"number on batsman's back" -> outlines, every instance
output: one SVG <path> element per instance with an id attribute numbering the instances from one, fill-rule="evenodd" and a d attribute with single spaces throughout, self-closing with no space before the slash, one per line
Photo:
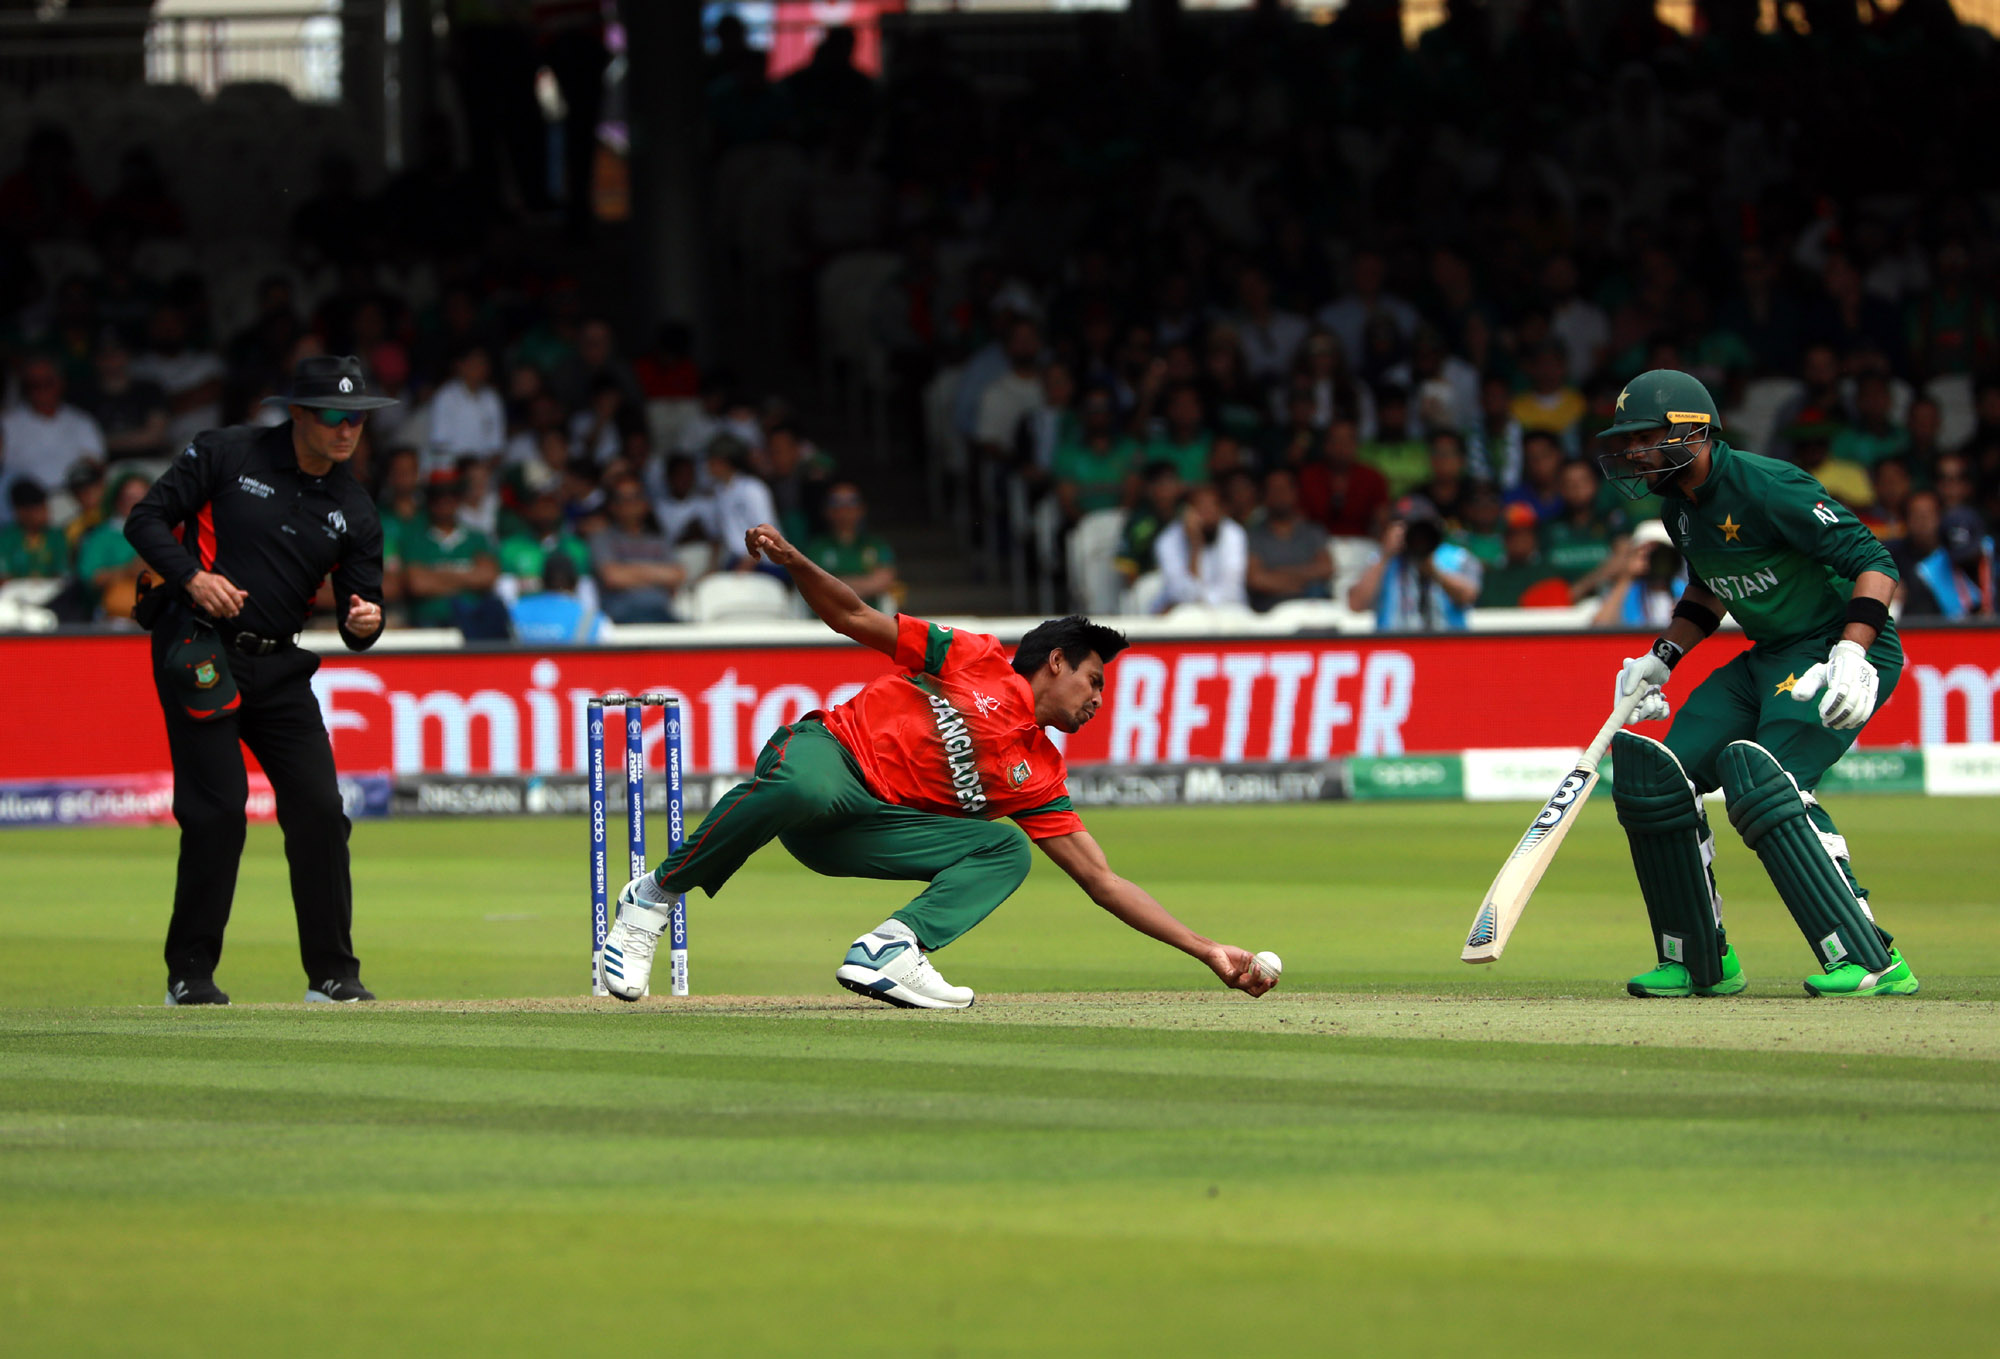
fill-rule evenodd
<path id="1" fill-rule="evenodd" d="M 1599 778 L 1598 767 L 1611 740 L 1643 697 L 1643 691 L 1622 697 L 1573 770 L 1565 775 L 1500 869 L 1479 908 L 1461 954 L 1462 962 L 1487 963 L 1499 959 L 1527 904 Z"/>

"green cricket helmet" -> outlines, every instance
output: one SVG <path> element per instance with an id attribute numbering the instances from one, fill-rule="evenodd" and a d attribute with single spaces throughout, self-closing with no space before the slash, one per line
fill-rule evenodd
<path id="1" fill-rule="evenodd" d="M 1622 447 L 1597 456 L 1605 475 L 1626 497 L 1637 500 L 1693 461 L 1698 446 L 1708 441 L 1720 419 L 1713 399 L 1699 379 L 1678 370 L 1658 369 L 1641 374 L 1626 385 L 1617 398 L 1615 423 L 1598 433 L 1600 438 L 1614 438 L 1657 430 L 1661 436 L 1656 442 Z M 1646 456 L 1658 453 L 1658 461 Z"/>

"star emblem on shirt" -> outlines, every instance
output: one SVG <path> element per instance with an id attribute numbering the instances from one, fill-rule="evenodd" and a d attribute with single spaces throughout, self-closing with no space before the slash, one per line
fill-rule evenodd
<path id="1" fill-rule="evenodd" d="M 1796 688 L 1797 679 L 1796 674 L 1789 674 L 1775 686 L 1774 695 L 1792 692 Z"/>
<path id="2" fill-rule="evenodd" d="M 1717 526 L 1723 532 L 1725 541 L 1740 541 L 1739 536 L 1740 530 L 1743 526 L 1733 521 L 1733 515 L 1726 515 L 1725 520 L 1720 522 Z"/>

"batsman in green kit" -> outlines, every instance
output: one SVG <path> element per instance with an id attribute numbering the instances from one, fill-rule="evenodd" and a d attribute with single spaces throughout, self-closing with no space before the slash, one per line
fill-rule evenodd
<path id="1" fill-rule="evenodd" d="M 1678 661 L 1731 614 L 1754 644 L 1687 695 L 1663 742 L 1626 730 L 1613 738 L 1614 794 L 1651 924 L 1658 965 L 1627 983 L 1635 997 L 1734 995 L 1747 985 L 1740 962 L 1726 938 L 1702 794 L 1722 789 L 1730 822 L 1761 861 L 1823 970 L 1804 982 L 1811 997 L 1913 995 L 1919 983 L 1874 914 L 1852 870 L 1847 843 L 1814 793 L 1820 780 L 1895 686 L 1905 660 L 1887 607 L 1898 580 L 1890 555 L 1868 529 L 1803 469 L 1730 447 L 1715 436 L 1716 406 L 1703 384 L 1683 372 L 1657 369 L 1634 379 L 1618 397 L 1616 422 L 1602 434 L 1624 445 L 1599 457 L 1607 476 L 1629 496 L 1661 495 L 1663 523 L 1687 562 L 1690 582 L 1669 626 L 1647 655 L 1624 661 L 1617 686 L 1621 696 L 1644 691 L 1631 722 L 1664 719 L 1670 710 L 1661 691 Z"/>

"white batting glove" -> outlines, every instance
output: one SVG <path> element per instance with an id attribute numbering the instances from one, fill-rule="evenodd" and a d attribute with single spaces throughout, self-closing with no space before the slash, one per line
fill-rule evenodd
<path id="1" fill-rule="evenodd" d="M 1873 713 L 1878 697 L 1879 675 L 1867 659 L 1864 648 L 1852 641 L 1842 639 L 1833 646 L 1827 661 L 1813 666 L 1797 679 L 1790 695 L 1796 701 L 1808 701 L 1825 690 L 1817 707 L 1822 725 L 1833 730 L 1847 730 L 1861 727 Z"/>
<path id="2" fill-rule="evenodd" d="M 1651 652 L 1641 657 L 1629 658 L 1624 661 L 1615 686 L 1614 700 L 1620 700 L 1636 692 L 1644 691 L 1644 695 L 1625 721 L 1628 726 L 1651 721 L 1663 720 L 1671 713 L 1670 705 L 1660 690 L 1670 677 L 1670 671 L 1665 661 Z"/>

